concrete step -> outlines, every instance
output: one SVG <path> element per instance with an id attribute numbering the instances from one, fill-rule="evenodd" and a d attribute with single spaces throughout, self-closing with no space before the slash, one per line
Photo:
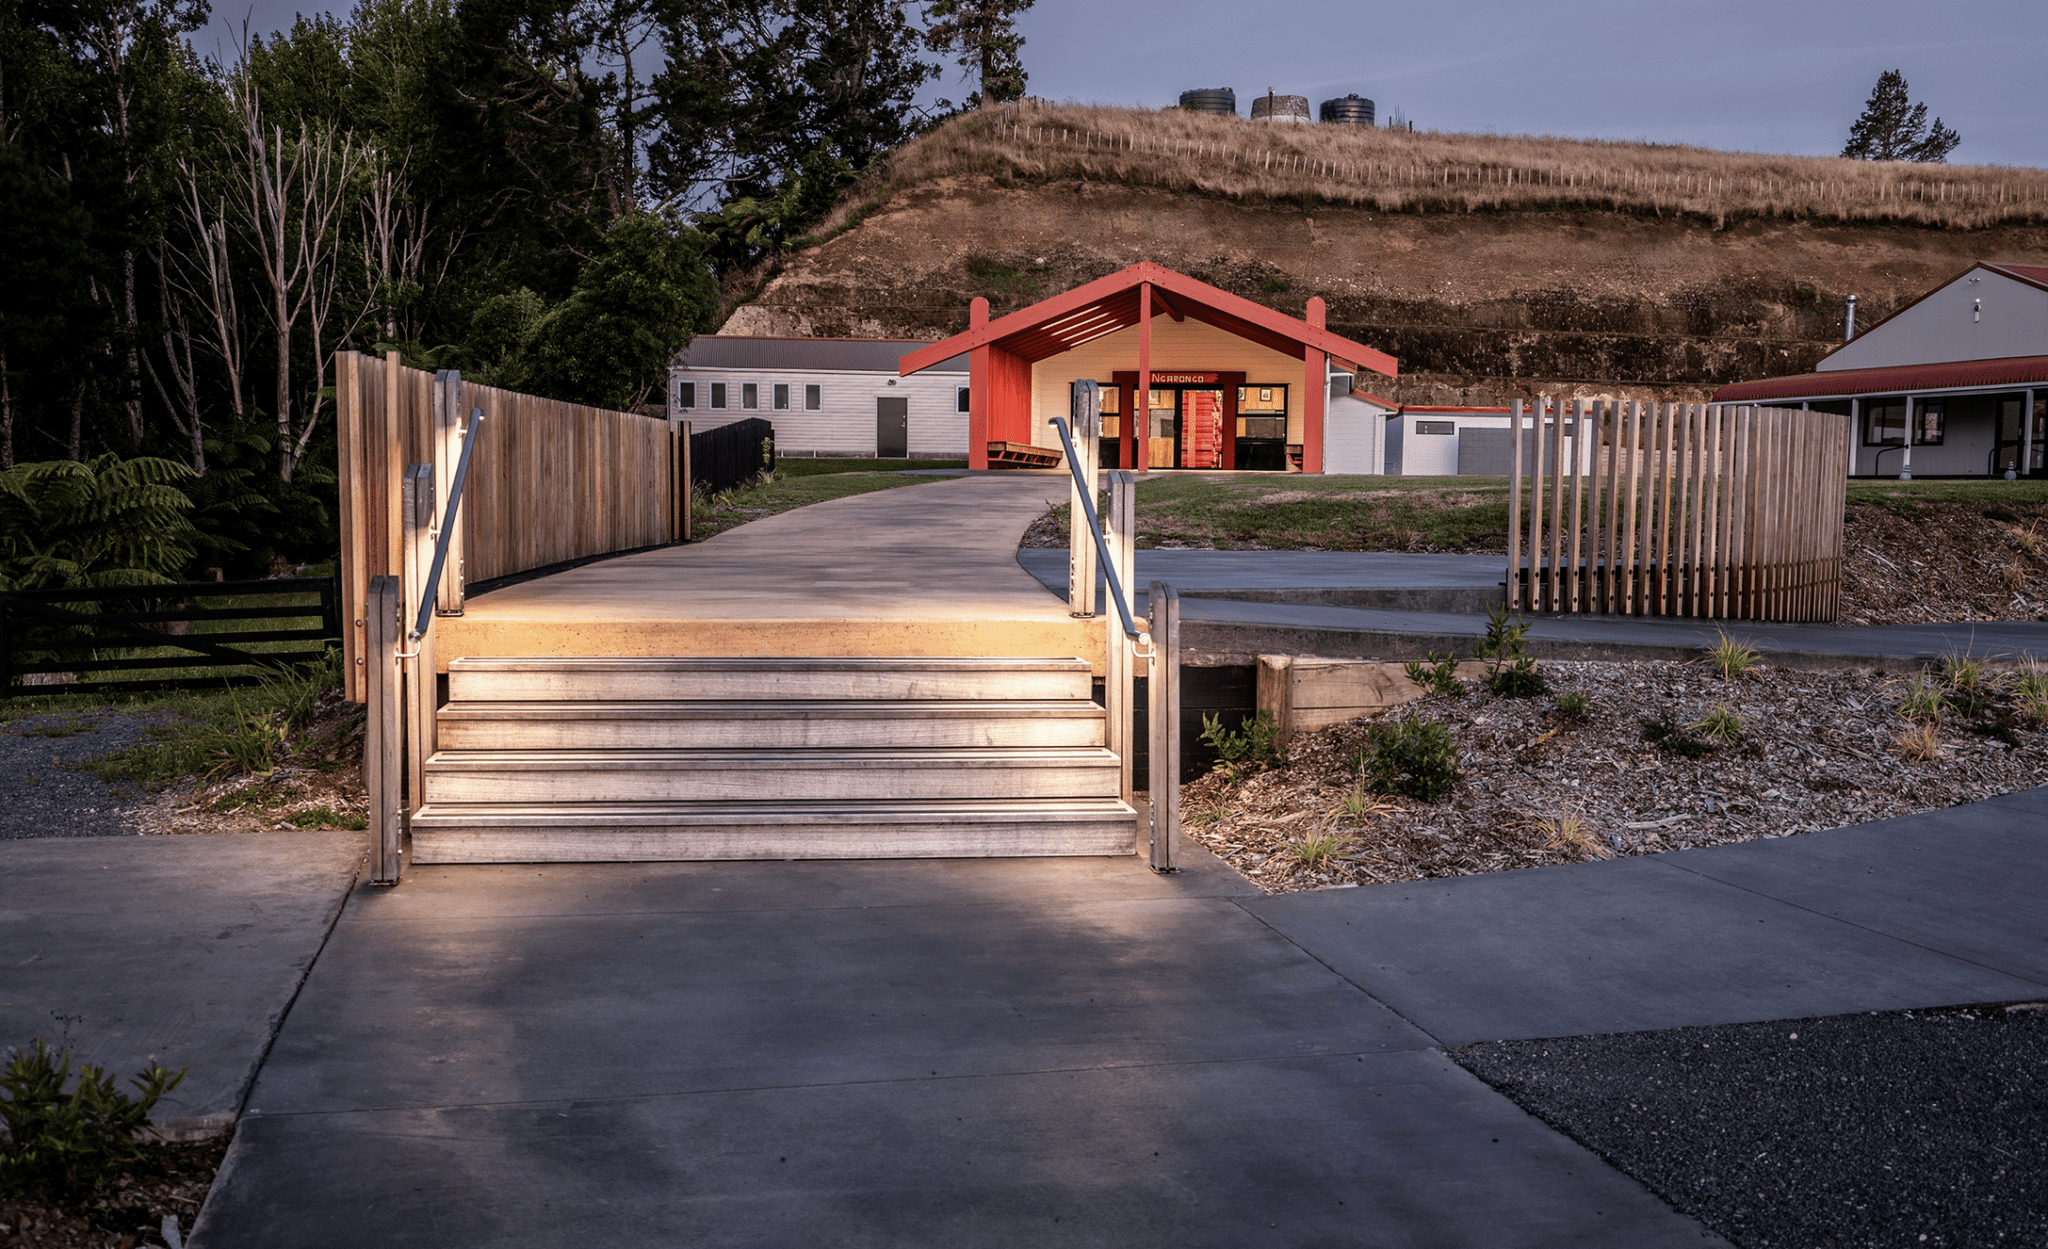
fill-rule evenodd
<path id="1" fill-rule="evenodd" d="M 1090 663 L 1080 658 L 934 658 L 761 657 L 562 658 L 462 657 L 449 663 L 449 696 L 452 701 L 572 701 L 829 700 L 856 699 L 909 700 L 1089 699 L 1091 691 Z"/>
<path id="2" fill-rule="evenodd" d="M 429 803 L 411 821 L 413 863 L 556 862 L 1128 855 L 1136 852 L 1136 812 L 1116 797 L 1050 800 L 985 799 L 981 800 L 834 802 L 686 802 L 507 804 Z"/>
<path id="3" fill-rule="evenodd" d="M 1005 750 L 971 749 L 749 751 L 743 750 L 522 750 L 437 752 L 426 763 L 425 803 L 529 803 L 809 799 L 852 800 L 1115 797 L 1119 791 L 1118 761 L 1110 751 L 1099 746 Z"/>
<path id="4" fill-rule="evenodd" d="M 818 701 L 458 702 L 443 706 L 438 717 L 439 744 L 442 750 L 681 749 L 962 748 L 1080 747 L 1105 745 L 1106 731 L 1103 709 L 1089 700 L 1019 700 L 971 701 L 902 700 Z"/>

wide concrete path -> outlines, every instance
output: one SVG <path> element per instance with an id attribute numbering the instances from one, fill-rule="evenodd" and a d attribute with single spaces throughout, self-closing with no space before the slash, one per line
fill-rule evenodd
<path id="1" fill-rule="evenodd" d="M 1100 627 L 1082 627 L 1015 562 L 1016 545 L 1031 522 L 1068 495 L 1066 477 L 1035 472 L 990 474 L 927 482 L 820 503 L 754 521 L 699 542 L 594 563 L 470 597 L 461 616 L 440 622 L 440 654 L 563 655 L 652 654 L 898 654 L 1075 655 L 1090 639 L 1099 651 Z"/>
<path id="2" fill-rule="evenodd" d="M 0 841 L 0 1045 L 28 1046 L 38 1037 L 70 1049 L 75 1061 L 104 1067 L 122 1089 L 152 1058 L 189 1074 L 157 1111 L 158 1125 L 177 1136 L 212 1135 L 231 1127 L 278 1025 L 342 907 L 364 853 L 361 833 L 280 832 L 260 834 L 176 837 L 111 836 Z"/>
<path id="3" fill-rule="evenodd" d="M 1472 1041 L 2048 997 L 2048 793 L 2039 790 L 1966 808 L 1834 832 L 1642 859 L 1270 898 L 1201 853 L 1180 877 L 1154 877 L 1134 859 L 422 868 L 396 891 L 357 891 L 279 1036 L 194 1242 L 203 1249 L 348 1245 L 1114 1245 L 1654 1246 L 1719 1242 L 1449 1062 L 1441 1047 Z"/>
<path id="4" fill-rule="evenodd" d="M 1405 658 L 1430 649 L 1461 650 L 1487 631 L 1485 611 L 1503 598 L 1500 557 L 1387 553 L 1146 550 L 1136 553 L 1136 592 L 1142 608 L 1151 581 L 1167 581 L 1182 593 L 1183 646 L 1202 662 L 1250 662 L 1260 653 L 1318 654 L 1333 657 Z M 1844 659 L 1919 663 L 1951 654 L 2048 658 L 2048 622 L 2019 621 L 1880 626 L 1841 626 L 1594 617 L 1534 616 L 1528 636 L 1532 653 L 1559 658 L 1649 657 L 1690 659 L 1725 630 L 1784 661 L 1837 662 Z M 1065 550 L 1019 549 L 1016 561 L 1052 595 L 1064 601 L 1069 577 Z"/>

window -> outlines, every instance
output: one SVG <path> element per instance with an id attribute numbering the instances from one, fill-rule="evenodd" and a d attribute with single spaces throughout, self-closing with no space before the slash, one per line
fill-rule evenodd
<path id="1" fill-rule="evenodd" d="M 697 402 L 695 383 L 686 381 L 678 383 L 678 403 L 679 407 L 686 410 L 695 409 Z"/>
<path id="2" fill-rule="evenodd" d="M 958 387 L 956 395 L 956 412 L 967 413 L 971 411 L 971 391 L 969 387 Z"/>
<path id="3" fill-rule="evenodd" d="M 1865 445 L 1903 445 L 1905 430 L 1905 400 L 1894 397 L 1864 401 Z"/>
<path id="4" fill-rule="evenodd" d="M 807 384 L 804 389 L 804 406 L 807 411 L 817 411 L 821 409 L 821 386 L 816 384 Z"/>
<path id="5" fill-rule="evenodd" d="M 727 405 L 727 384 L 723 382 L 713 382 L 710 386 L 710 408 L 715 409 L 725 409 Z"/>
<path id="6" fill-rule="evenodd" d="M 1914 441 L 1916 445 L 1942 445 L 1944 438 L 1946 401 L 1938 399 L 1932 400 L 1922 400 L 1915 404 Z"/>
<path id="7" fill-rule="evenodd" d="M 759 388 L 757 383 L 742 383 L 741 407 L 746 410 L 753 410 L 758 408 L 759 398 Z"/>
<path id="8" fill-rule="evenodd" d="M 774 384 L 772 391 L 772 402 L 773 410 L 780 411 L 788 411 L 790 403 L 790 393 L 788 384 Z"/>

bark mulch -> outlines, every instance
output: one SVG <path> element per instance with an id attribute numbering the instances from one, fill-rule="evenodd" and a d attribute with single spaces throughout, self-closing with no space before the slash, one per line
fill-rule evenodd
<path id="1" fill-rule="evenodd" d="M 1221 770 L 1183 787 L 1184 831 L 1270 892 L 1282 892 L 1479 873 L 1792 835 L 1957 805 L 2048 783 L 2048 732 L 2019 705 L 2015 673 L 1985 674 L 1975 695 L 1953 695 L 1933 733 L 1934 758 L 1910 759 L 1900 739 L 1920 728 L 1899 709 L 1922 674 L 1899 671 L 1803 672 L 1758 665 L 1733 681 L 1696 662 L 1556 662 L 1540 665 L 1549 692 L 1527 699 L 1493 697 L 1467 681 L 1460 696 L 1433 695 L 1377 716 L 1388 724 L 1416 718 L 1443 724 L 1456 746 L 1461 777 L 1442 802 L 1368 790 L 1358 770 L 1373 720 L 1356 720 L 1295 738 L 1286 763 L 1233 778 Z M 1694 727 L 1719 707 L 1734 715 L 1741 734 L 1723 745 Z"/>
<path id="2" fill-rule="evenodd" d="M 145 1157 L 114 1181 L 89 1192 L 59 1195 L 0 1196 L 0 1248 L 17 1249 L 136 1249 L 140 1246 L 164 1246 L 170 1243 L 166 1221 L 175 1217 L 179 1239 L 189 1232 L 230 1142 L 226 1137 L 195 1143 L 157 1143 L 146 1146 Z"/>

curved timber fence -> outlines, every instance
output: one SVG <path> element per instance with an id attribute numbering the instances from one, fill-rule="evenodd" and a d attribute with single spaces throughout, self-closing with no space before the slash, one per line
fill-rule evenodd
<path id="1" fill-rule="evenodd" d="M 1850 418 L 1821 412 L 1731 405 L 1540 401 L 1529 407 L 1516 401 L 1510 423 L 1509 606 L 1530 611 L 1810 622 L 1833 621 L 1839 610 Z"/>
<path id="2" fill-rule="evenodd" d="M 372 577 L 388 575 L 420 583 L 420 570 L 407 570 L 405 507 L 408 491 L 430 499 L 421 512 L 438 520 L 452 487 L 460 446 L 475 412 L 484 418 L 435 604 L 438 614 L 460 614 L 466 585 L 591 556 L 661 545 L 689 536 L 687 428 L 680 422 L 544 399 L 465 381 L 454 371 L 432 373 L 404 366 L 395 351 L 383 358 L 345 351 L 339 358 L 337 395 L 345 655 L 350 698 L 364 700 L 365 602 Z"/>

